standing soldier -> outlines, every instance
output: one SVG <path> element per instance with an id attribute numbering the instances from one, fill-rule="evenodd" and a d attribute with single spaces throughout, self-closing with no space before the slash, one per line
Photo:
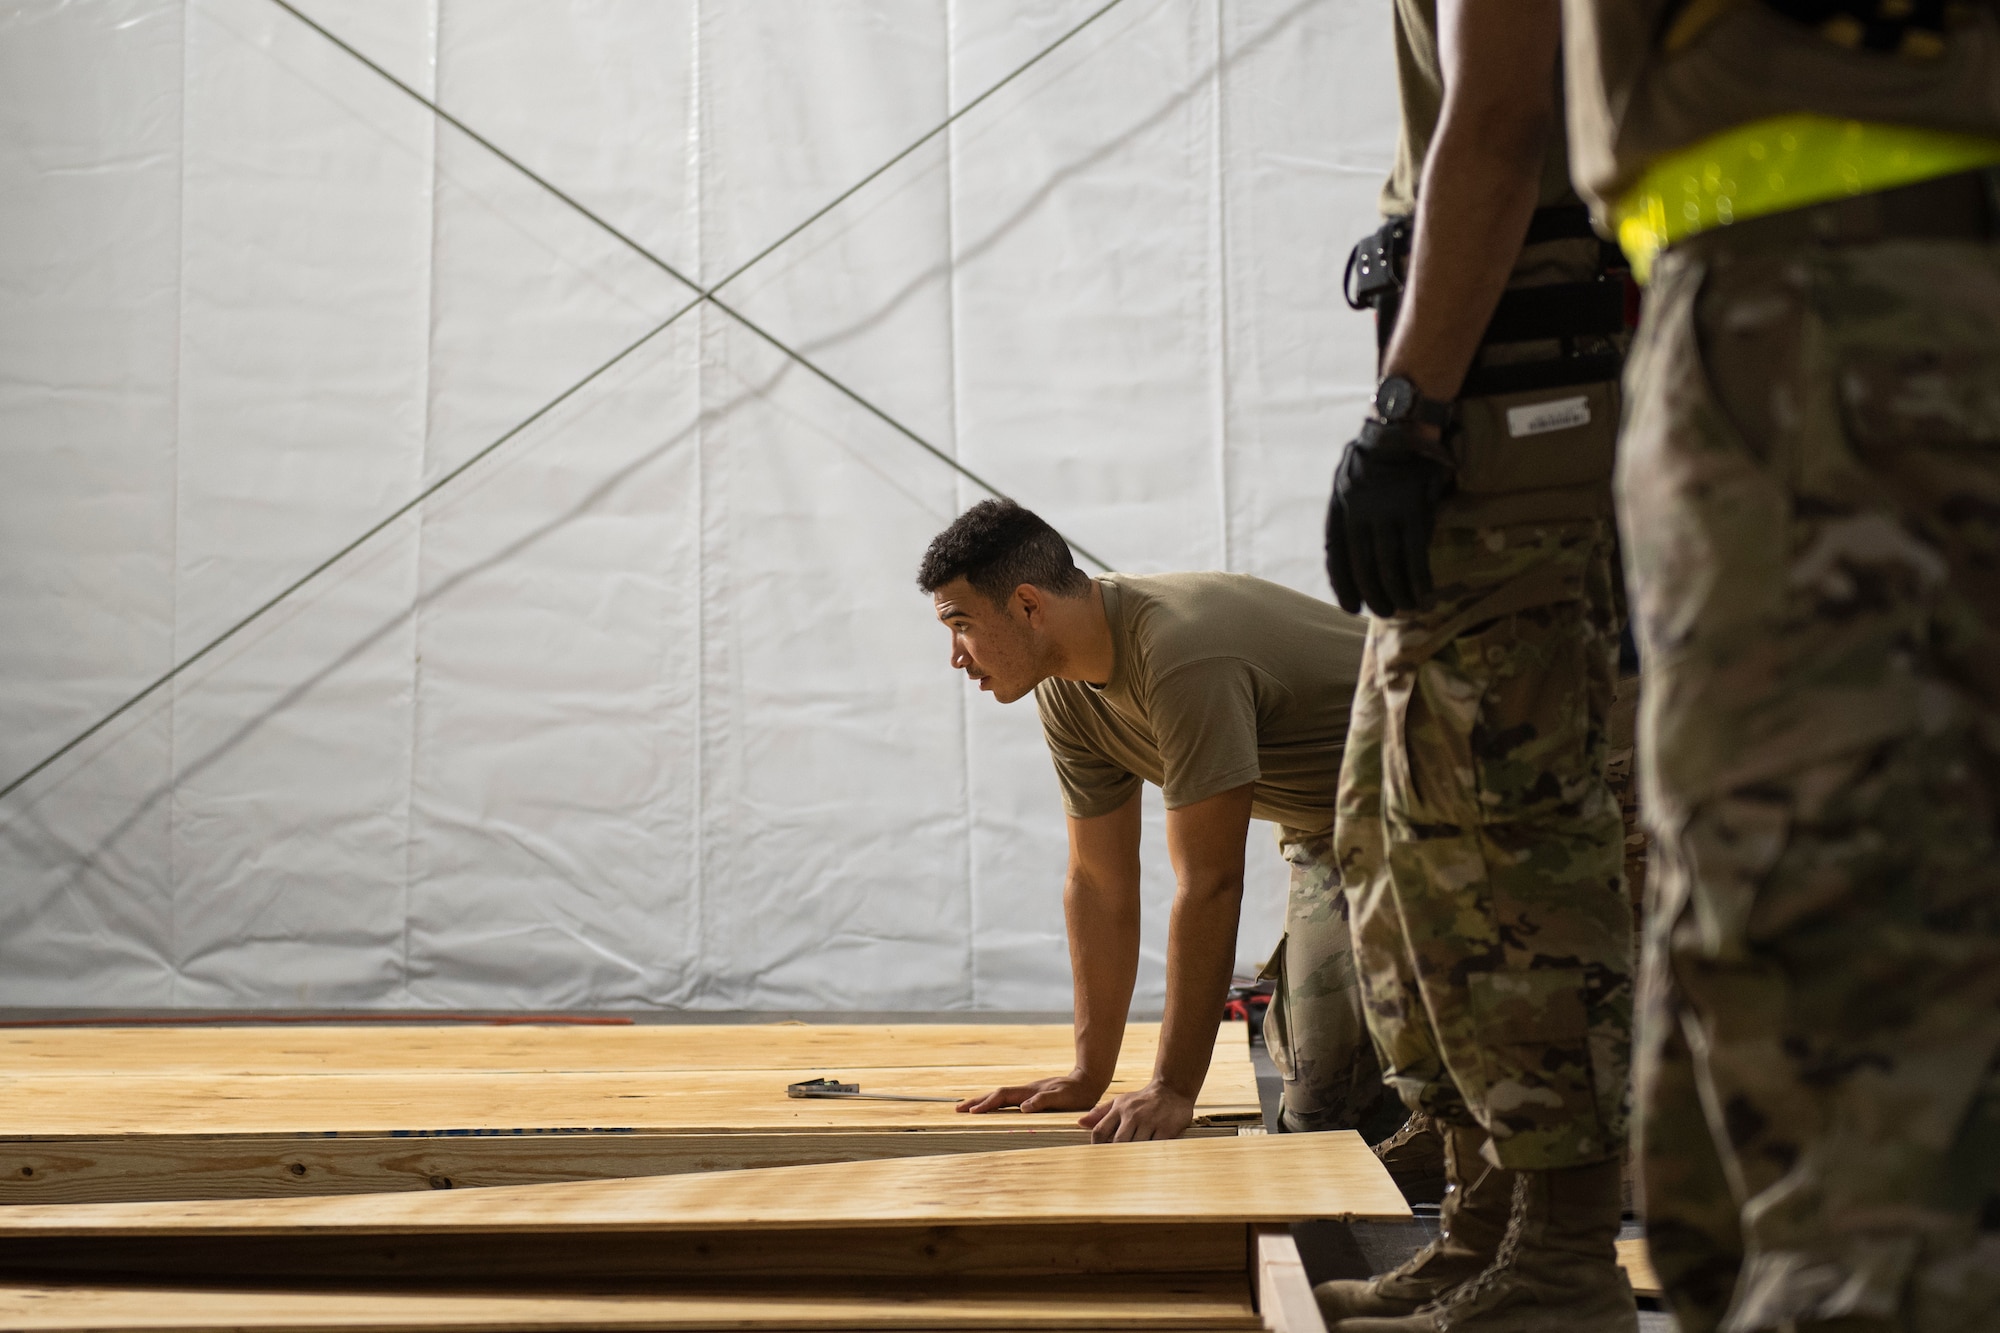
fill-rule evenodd
<path id="1" fill-rule="evenodd" d="M 1633 916 L 1621 886 L 1623 820 L 1605 776 L 1618 635 L 1609 488 L 1626 291 L 1571 187 L 1561 133 L 1559 0 L 1395 0 L 1403 140 L 1383 201 L 1389 224 L 1356 249 L 1352 296 L 1375 306 L 1383 356 L 1374 413 L 1341 458 L 1327 524 L 1328 569 L 1342 606 L 1373 610 L 1341 780 L 1336 831 L 1371 1029 L 1391 1087 L 1441 1130 L 1449 1185 L 1438 1240 L 1399 1269 L 1370 1281 L 1321 1284 L 1321 1310 L 1346 1333 L 1637 1329 L 1634 1297 L 1616 1262 L 1630 1041 Z"/>
<path id="2" fill-rule="evenodd" d="M 1567 0 L 1569 112 L 1576 178 L 1651 283 L 1634 362 L 1617 491 L 1648 685 L 1639 725 L 1643 789 L 1657 856 L 1649 889 L 1638 1058 L 1639 1154 L 1652 1252 L 1683 1331 L 2000 1329 L 2000 529 L 2000 19 L 1989 0 Z"/>

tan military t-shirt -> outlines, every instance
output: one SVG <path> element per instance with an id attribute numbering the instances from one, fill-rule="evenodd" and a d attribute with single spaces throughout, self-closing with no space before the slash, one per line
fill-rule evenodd
<path id="1" fill-rule="evenodd" d="M 1252 815 L 1310 834 L 1331 829 L 1338 776 L 1365 633 L 1365 622 L 1317 599 L 1252 576 L 1211 571 L 1141 576 L 1109 575 L 1099 579 L 1114 644 L 1114 671 L 1103 687 L 1052 678 L 1037 687 L 1037 702 L 1069 814 L 1086 819 L 1120 809 L 1144 781 L 1161 786 L 1170 810 L 1255 782 Z"/>

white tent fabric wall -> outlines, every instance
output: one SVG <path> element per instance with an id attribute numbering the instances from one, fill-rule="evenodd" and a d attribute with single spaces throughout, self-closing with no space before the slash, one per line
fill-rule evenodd
<path id="1" fill-rule="evenodd" d="M 0 803 L 0 1004 L 26 1006 L 1044 1009 L 1067 1005 L 1060 806 L 1030 703 L 1003 710 L 968 690 L 910 577 L 929 536 L 982 492 L 720 310 L 696 307 L 271 614 Z M 693 292 L 269 0 L 28 0 L 0 19 L 0 625 L 0 781 L 8 780 L 689 302 Z M 1369 327 L 1338 296 L 1347 243 L 1369 225 L 1394 134 L 1386 6 L 1363 0 L 1124 0 L 1074 40 L 727 287 L 724 300 L 1120 569 L 1241 568 L 1323 595 L 1316 530 L 1334 447 L 1356 418 L 1373 371 Z M 551 5 L 519 0 L 311 0 L 300 8 L 680 271 L 711 285 L 1084 18 L 1102 0 L 619 0 Z M 1279 934 L 1285 869 L 1258 825 L 1239 958 L 1253 966 Z M 1141 1005 L 1159 1004 L 1170 874 L 1150 793 Z"/>

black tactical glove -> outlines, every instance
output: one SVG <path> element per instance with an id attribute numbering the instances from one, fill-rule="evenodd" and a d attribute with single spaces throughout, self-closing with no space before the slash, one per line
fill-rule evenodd
<path id="1" fill-rule="evenodd" d="M 1358 613 L 1363 604 L 1382 617 L 1415 609 L 1430 598 L 1432 587 L 1428 551 L 1438 504 L 1451 489 L 1454 470 L 1443 444 L 1424 439 L 1413 425 L 1369 419 L 1346 449 L 1336 471 L 1326 523 L 1326 566 L 1338 602 L 1348 613 Z"/>

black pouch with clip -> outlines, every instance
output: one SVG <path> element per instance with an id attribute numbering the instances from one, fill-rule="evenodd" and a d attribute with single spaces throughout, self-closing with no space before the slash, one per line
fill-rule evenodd
<path id="1" fill-rule="evenodd" d="M 1480 340 L 1482 347 L 1544 342 L 1558 349 L 1554 356 L 1473 366 L 1462 386 L 1449 446 L 1454 456 L 1455 489 L 1462 495 L 1484 497 L 1600 485 L 1610 477 L 1619 415 L 1620 338 L 1633 323 L 1626 264 L 1617 246 L 1600 240 L 1598 273 L 1589 280 L 1516 287 L 1504 293 Z M 1399 312 L 1411 243 L 1411 219 L 1396 217 L 1357 244 L 1350 256 L 1342 289 L 1352 307 L 1375 309 L 1379 352 L 1387 348 Z M 1524 247 L 1551 241 L 1597 239 L 1586 209 L 1572 206 L 1537 210 L 1524 237 Z"/>
<path id="2" fill-rule="evenodd" d="M 1514 288 L 1504 293 L 1481 339 L 1482 346 L 1547 340 L 1562 346 L 1559 357 L 1471 371 L 1461 391 L 1462 398 L 1514 393 L 1593 383 L 1618 377 L 1621 358 L 1600 351 L 1591 341 L 1619 336 L 1629 330 L 1630 316 L 1624 256 L 1614 244 L 1601 241 L 1599 273 L 1592 280 Z M 1372 308 L 1376 315 L 1378 354 L 1387 348 L 1399 313 L 1412 238 L 1412 219 L 1392 218 L 1352 247 L 1344 275 L 1343 293 L 1352 309 Z M 1596 239 L 1587 210 L 1578 205 L 1537 209 L 1524 239 L 1524 247 L 1557 240 Z"/>

